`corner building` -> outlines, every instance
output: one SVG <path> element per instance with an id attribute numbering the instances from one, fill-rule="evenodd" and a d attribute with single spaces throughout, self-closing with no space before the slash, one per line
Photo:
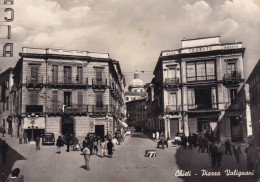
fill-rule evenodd
<path id="1" fill-rule="evenodd" d="M 158 127 L 157 130 L 165 131 L 167 137 L 173 138 L 177 132 L 183 133 L 187 136 L 196 133 L 207 133 L 216 137 L 223 141 L 230 139 L 233 141 L 242 141 L 247 137 L 246 125 L 242 122 L 241 109 L 237 100 L 237 95 L 241 88 L 244 82 L 243 61 L 244 49 L 241 42 L 227 43 L 220 43 L 220 36 L 194 39 L 187 39 L 181 40 L 181 49 L 162 51 L 154 71 L 155 79 L 153 79 L 155 99 L 157 106 L 157 112 L 158 118 L 156 118 Z"/>
<path id="2" fill-rule="evenodd" d="M 20 54 L 21 58 L 16 65 L 14 73 L 14 81 L 17 89 L 19 109 L 17 113 L 22 132 L 27 132 L 30 137 L 31 131 L 31 124 L 28 116 L 33 113 L 38 116 L 35 120 L 34 129 L 34 136 L 44 132 L 50 132 L 56 135 L 62 134 L 71 133 L 77 136 L 85 136 L 89 133 L 95 133 L 102 137 L 109 133 L 114 134 L 115 130 L 119 128 L 120 120 L 125 117 L 125 106 L 122 92 L 125 86 L 125 79 L 120 67 L 119 62 L 111 59 L 108 53 L 99 53 L 83 51 L 75 51 L 55 49 L 46 49 L 24 48 Z"/>

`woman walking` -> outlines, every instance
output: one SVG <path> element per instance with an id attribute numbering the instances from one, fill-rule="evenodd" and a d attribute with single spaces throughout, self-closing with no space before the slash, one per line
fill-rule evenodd
<path id="1" fill-rule="evenodd" d="M 104 140 L 103 138 L 100 144 L 101 148 L 101 157 L 103 158 L 105 154 L 106 150 L 106 142 Z"/>
<path id="2" fill-rule="evenodd" d="M 57 149 L 57 153 L 60 154 L 61 153 L 60 148 L 62 145 L 63 147 L 63 141 L 61 136 L 59 136 L 56 142 Z"/>
<path id="3" fill-rule="evenodd" d="M 112 158 L 113 150 L 113 145 L 111 141 L 111 139 L 109 139 L 109 142 L 107 144 L 107 148 L 109 157 Z"/>

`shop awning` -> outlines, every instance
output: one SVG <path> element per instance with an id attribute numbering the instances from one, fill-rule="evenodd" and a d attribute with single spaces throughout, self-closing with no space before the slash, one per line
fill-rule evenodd
<path id="1" fill-rule="evenodd" d="M 124 122 L 128 119 L 125 118 L 121 120 L 119 118 L 119 123 L 125 128 L 129 127 L 128 126 L 126 122 Z"/>
<path id="2" fill-rule="evenodd" d="M 217 124 L 219 123 L 216 122 L 210 122 L 210 126 L 212 131 L 215 131 L 216 127 L 217 129 Z"/>
<path id="3" fill-rule="evenodd" d="M 34 128 L 38 127 L 36 128 L 38 129 L 45 129 L 45 118 L 43 117 L 39 117 L 35 119 L 35 121 Z M 29 118 L 24 118 L 23 121 L 24 121 L 23 124 L 23 129 L 29 129 L 29 126 L 31 130 L 32 123 L 31 125 L 31 120 L 27 119 Z"/>

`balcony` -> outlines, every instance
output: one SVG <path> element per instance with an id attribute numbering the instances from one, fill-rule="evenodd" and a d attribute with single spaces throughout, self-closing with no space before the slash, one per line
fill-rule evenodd
<path id="1" fill-rule="evenodd" d="M 177 90 L 179 87 L 180 82 L 179 78 L 165 78 L 165 80 L 163 84 L 163 86 L 167 89 L 173 89 Z"/>
<path id="2" fill-rule="evenodd" d="M 218 104 L 216 103 L 213 104 L 209 103 L 202 103 L 200 104 L 189 104 L 188 107 L 189 110 L 201 110 L 205 111 L 212 110 L 217 110 L 218 108 Z"/>
<path id="3" fill-rule="evenodd" d="M 73 77 L 65 77 L 61 78 L 55 77 L 48 77 L 48 84 L 49 86 L 60 87 L 87 87 L 88 85 L 88 78 L 80 78 L 77 76 Z"/>
<path id="4" fill-rule="evenodd" d="M 178 113 L 181 111 L 182 111 L 182 109 L 181 105 L 167 105 L 165 111 L 167 114 L 171 114 Z"/>
<path id="5" fill-rule="evenodd" d="M 234 103 L 229 102 L 225 103 L 225 109 L 227 110 L 234 111 L 238 111 L 243 110 L 243 107 L 241 103 Z"/>
<path id="6" fill-rule="evenodd" d="M 99 106 L 93 105 L 91 106 L 89 106 L 89 112 L 93 114 L 94 115 L 106 115 L 108 112 L 108 105 Z"/>
<path id="7" fill-rule="evenodd" d="M 29 114 L 33 113 L 38 114 L 43 113 L 43 105 L 26 105 L 26 113 Z"/>
<path id="8" fill-rule="evenodd" d="M 42 88 L 43 86 L 43 76 L 34 77 L 28 76 L 26 76 L 26 87 L 29 88 Z"/>
<path id="9" fill-rule="evenodd" d="M 49 106 L 47 108 L 47 113 L 50 114 L 56 114 L 54 115 L 61 114 L 67 114 L 80 115 L 84 115 L 88 113 L 88 105 L 76 105 L 78 104 L 68 106 L 62 105 L 54 105 L 56 104 Z"/>
<path id="10" fill-rule="evenodd" d="M 234 87 L 238 87 L 240 82 L 241 82 L 241 73 L 240 73 L 236 71 L 232 71 L 234 72 L 226 73 L 224 74 L 223 79 L 223 84 L 228 87 L 228 86 L 232 87 L 236 86 Z"/>
<path id="11" fill-rule="evenodd" d="M 92 85 L 95 86 L 107 86 L 107 79 L 99 79 L 95 78 L 93 79 L 92 80 Z"/>

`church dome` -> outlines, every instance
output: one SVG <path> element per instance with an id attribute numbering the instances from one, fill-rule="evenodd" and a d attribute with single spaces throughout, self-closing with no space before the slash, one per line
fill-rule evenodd
<path id="1" fill-rule="evenodd" d="M 135 88 L 133 87 L 140 87 L 138 88 L 143 87 L 144 87 L 144 84 L 142 80 L 140 78 L 139 80 L 139 75 L 136 71 L 136 73 L 134 73 L 134 80 L 131 81 L 129 85 L 129 87 Z"/>

